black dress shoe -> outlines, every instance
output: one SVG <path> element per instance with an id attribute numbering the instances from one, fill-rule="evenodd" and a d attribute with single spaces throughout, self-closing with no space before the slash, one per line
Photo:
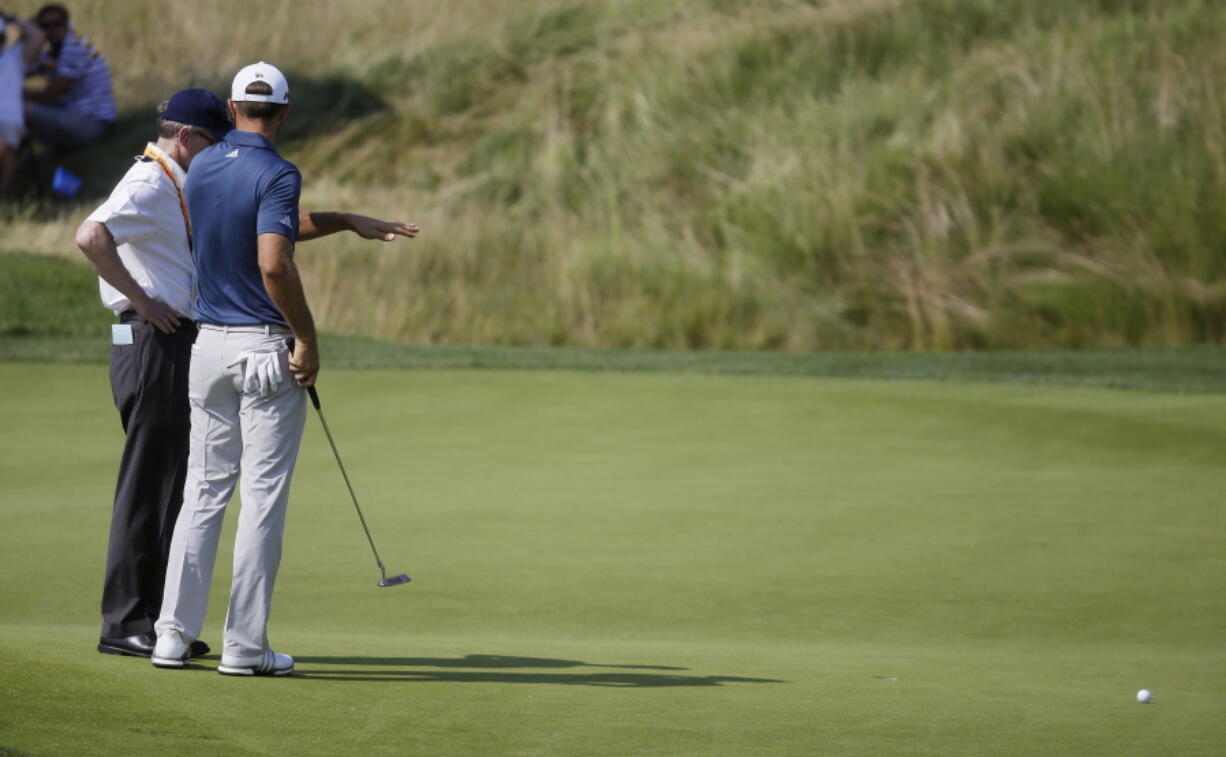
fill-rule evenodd
<path id="1" fill-rule="evenodd" d="M 97 648 L 100 653 L 108 654 L 149 658 L 152 654 L 156 639 L 154 633 L 146 633 L 123 637 L 104 637 L 100 638 Z"/>
<path id="2" fill-rule="evenodd" d="M 189 657 L 194 659 L 202 657 L 210 653 L 211 649 L 204 641 L 196 640 L 189 645 Z"/>

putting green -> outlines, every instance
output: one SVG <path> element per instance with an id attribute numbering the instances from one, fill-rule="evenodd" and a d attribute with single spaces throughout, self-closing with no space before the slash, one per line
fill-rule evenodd
<path id="1" fill-rule="evenodd" d="M 96 654 L 97 609 L 114 472 L 121 438 L 103 366 L 0 364 L 0 509 L 4 524 L 0 538 L 0 747 L 24 754 L 330 755 L 800 755 L 1086 755 L 1219 754 L 1226 737 L 1226 514 L 1226 398 L 1062 388 L 699 375 L 476 371 L 324 372 L 323 405 L 388 570 L 414 576 L 409 586 L 384 590 L 325 438 L 312 417 L 298 467 L 271 632 L 274 645 L 299 661 L 294 678 L 249 680 L 218 676 L 215 656 L 186 671 L 158 671 L 144 661 Z M 219 647 L 230 553 L 222 551 L 204 639 Z M 1155 692 L 1152 705 L 1135 703 L 1140 687 Z"/>

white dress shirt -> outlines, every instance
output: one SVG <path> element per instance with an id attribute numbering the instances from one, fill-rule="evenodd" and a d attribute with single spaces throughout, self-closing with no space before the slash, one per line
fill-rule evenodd
<path id="1" fill-rule="evenodd" d="M 107 200 L 86 218 L 105 225 L 113 236 L 121 261 L 133 278 L 149 296 L 163 301 L 184 316 L 194 318 L 195 270 L 179 193 L 174 182 L 181 188 L 186 180 L 186 172 L 173 160 L 151 143 L 149 149 L 161 156 L 174 175 L 173 183 L 157 160 L 139 158 L 116 186 Z M 100 278 L 100 293 L 103 304 L 117 314 L 129 309 L 131 304 L 127 297 Z"/>

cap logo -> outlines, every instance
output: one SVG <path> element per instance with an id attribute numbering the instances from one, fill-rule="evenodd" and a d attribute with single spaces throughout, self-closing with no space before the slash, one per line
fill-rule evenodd
<path id="1" fill-rule="evenodd" d="M 236 75 L 231 85 L 232 100 L 236 102 L 271 102 L 284 104 L 289 102 L 288 92 L 289 86 L 283 74 L 274 67 L 263 62 L 243 67 Z"/>

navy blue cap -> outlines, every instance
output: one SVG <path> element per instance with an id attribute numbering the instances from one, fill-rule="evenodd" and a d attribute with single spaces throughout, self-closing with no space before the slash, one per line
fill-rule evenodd
<path id="1" fill-rule="evenodd" d="M 227 107 L 223 101 L 210 92 L 202 89 L 187 89 L 175 93 L 170 99 L 160 118 L 206 129 L 218 140 L 224 138 L 232 128 Z"/>

